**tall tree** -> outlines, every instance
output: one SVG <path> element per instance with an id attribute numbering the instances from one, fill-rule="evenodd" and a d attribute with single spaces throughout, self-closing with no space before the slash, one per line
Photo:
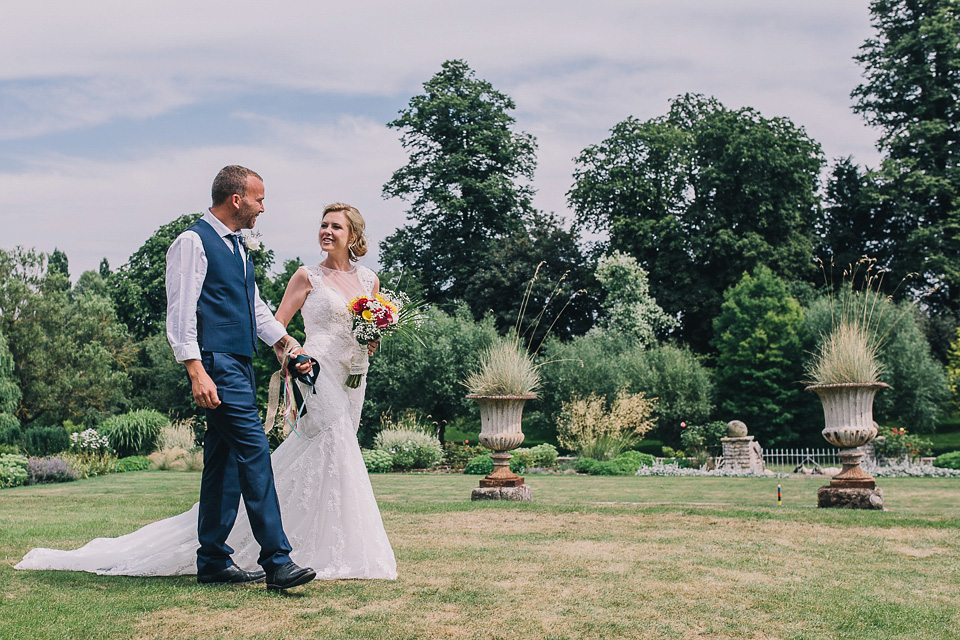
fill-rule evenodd
<path id="1" fill-rule="evenodd" d="M 844 270 L 858 263 L 863 256 L 869 256 L 879 269 L 890 269 L 894 257 L 893 243 L 902 230 L 894 226 L 897 222 L 892 214 L 893 203 L 883 198 L 874 173 L 862 169 L 848 157 L 838 160 L 833 166 L 826 183 L 824 214 L 817 226 L 819 244 L 815 254 L 824 262 L 824 276 L 834 290 L 844 283 Z M 893 293 L 899 284 L 889 279 L 883 282 L 883 291 Z M 864 284 L 862 279 L 849 280 L 849 275 L 846 284 L 859 290 Z"/>
<path id="2" fill-rule="evenodd" d="M 869 8 L 876 35 L 866 41 L 856 59 L 864 69 L 864 82 L 853 90 L 854 110 L 882 132 L 877 147 L 886 154 L 877 173 L 886 199 L 895 205 L 894 219 L 901 228 L 894 237 L 893 269 L 900 273 L 919 272 L 928 288 L 937 288 L 925 301 L 937 312 L 957 312 L 960 308 L 960 0 L 874 0 Z"/>
<path id="3" fill-rule="evenodd" d="M 521 312 L 526 288 L 529 282 L 530 291 L 520 329 L 533 346 L 540 345 L 547 334 L 566 339 L 586 332 L 593 326 L 598 307 L 595 282 L 590 262 L 580 249 L 578 233 L 564 229 L 556 216 L 537 212 L 528 219 L 526 226 L 495 244 L 490 250 L 485 262 L 477 265 L 477 270 L 460 293 L 477 320 L 491 312 L 499 332 L 505 333 L 516 325 Z"/>
<path id="4" fill-rule="evenodd" d="M 787 286 L 767 268 L 761 266 L 725 292 L 721 312 L 715 321 L 715 345 L 718 351 L 716 377 L 718 403 L 724 419 L 742 419 L 764 446 L 795 443 L 803 437 L 813 438 L 811 406 L 802 392 L 803 356 L 806 345 L 803 308 L 789 293 Z"/>
<path id="5" fill-rule="evenodd" d="M 61 271 L 48 269 L 41 253 L 19 250 L 9 253 L 0 249 L 0 292 L 0 319 L 14 362 L 17 382 L 22 394 L 16 416 L 23 422 L 44 425 L 59 424 L 68 419 L 90 425 L 124 407 L 129 384 L 125 369 L 129 359 L 127 329 L 118 321 L 111 299 L 92 292 L 70 293 L 68 281 Z"/>
<path id="6" fill-rule="evenodd" d="M 14 363 L 12 355 L 8 348 L 6 338 L 0 332 L 0 434 L 9 434 L 11 430 L 19 428 L 20 424 L 15 414 L 19 406 L 21 394 L 14 372 Z"/>
<path id="7" fill-rule="evenodd" d="M 655 344 L 658 337 L 676 325 L 676 321 L 665 313 L 649 293 L 648 273 L 631 256 L 615 251 L 600 259 L 595 275 L 607 294 L 604 312 L 598 327 L 602 330 L 620 332 L 637 344 L 647 347 Z"/>
<path id="8" fill-rule="evenodd" d="M 196 213 L 181 216 L 175 220 L 162 226 L 129 258 L 128 262 L 111 274 L 110 281 L 112 296 L 120 319 L 136 339 L 141 340 L 153 334 L 164 332 L 166 305 L 165 278 L 166 266 L 166 252 L 176 237 L 199 219 L 202 214 Z"/>
<path id="9" fill-rule="evenodd" d="M 720 310 L 721 293 L 759 265 L 766 265 L 778 276 L 810 275 L 815 221 L 818 214 L 818 180 L 823 161 L 821 147 L 801 129 L 785 118 L 766 119 L 750 107 L 731 111 L 714 99 L 690 94 L 674 99 L 667 115 L 642 122 L 631 117 L 613 127 L 609 139 L 585 149 L 576 159 L 574 184 L 567 196 L 580 224 L 591 230 L 609 234 L 609 242 L 600 245 L 599 250 L 619 250 L 636 257 L 641 266 L 649 272 L 651 292 L 668 314 L 681 319 L 680 336 L 701 352 L 708 349 L 712 333 L 711 322 Z"/>
<path id="10" fill-rule="evenodd" d="M 513 100 L 484 80 L 477 79 L 473 70 L 462 60 L 445 61 L 440 72 L 423 84 L 424 93 L 411 98 L 409 106 L 387 126 L 401 131 L 401 143 L 410 156 L 407 165 L 397 170 L 383 188 L 383 197 L 399 197 L 411 203 L 407 218 L 413 222 L 399 229 L 381 243 L 381 264 L 388 270 L 410 269 L 422 286 L 428 302 L 447 303 L 459 297 L 476 273 L 485 267 L 496 244 L 523 230 L 523 221 L 532 211 L 532 188 L 519 182 L 534 177 L 536 142 L 531 135 L 512 131 L 515 120 L 509 113 L 516 107 Z"/>

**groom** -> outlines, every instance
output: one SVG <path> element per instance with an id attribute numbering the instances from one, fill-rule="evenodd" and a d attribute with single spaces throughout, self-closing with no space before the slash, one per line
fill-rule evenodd
<path id="1" fill-rule="evenodd" d="M 256 406 L 253 361 L 258 337 L 275 348 L 279 356 L 295 343 L 261 300 L 255 284 L 253 266 L 239 230 L 252 229 L 258 216 L 264 211 L 264 183 L 257 173 L 233 164 L 221 170 L 212 184 L 212 206 L 197 223 L 178 236 L 166 254 L 167 336 L 177 360 L 185 365 L 196 403 L 205 410 L 207 425 L 204 441 L 204 463 L 199 504 L 197 579 L 200 584 L 225 584 L 267 581 L 267 589 L 285 589 L 307 583 L 315 577 L 314 570 L 297 566 L 290 558 L 291 547 L 283 530 L 268 444 Z M 236 518 L 242 495 L 254 536 L 262 549 L 258 561 L 264 571 L 243 571 L 230 558 L 233 551 L 226 542 Z"/>

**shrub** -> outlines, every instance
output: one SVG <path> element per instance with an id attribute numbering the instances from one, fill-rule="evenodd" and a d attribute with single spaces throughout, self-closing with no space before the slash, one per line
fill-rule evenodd
<path id="1" fill-rule="evenodd" d="M 27 479 L 28 458 L 24 456 L 15 454 L 0 454 L 0 488 L 13 487 L 25 484 Z"/>
<path id="2" fill-rule="evenodd" d="M 79 454 L 71 452 L 66 452 L 57 456 L 62 459 L 78 474 L 79 478 L 87 478 L 106 474 L 110 472 L 116 458 L 109 454 L 94 455 L 86 454 Z"/>
<path id="3" fill-rule="evenodd" d="M 169 421 L 164 415 L 157 411 L 149 409 L 142 409 L 133 411 L 108 419 L 100 425 L 99 430 L 102 434 L 106 435 L 112 447 L 121 458 L 134 455 L 147 455 L 155 450 L 163 427 L 169 425 Z"/>
<path id="4" fill-rule="evenodd" d="M 391 471 L 393 464 L 393 460 L 391 454 L 384 450 L 377 449 L 373 450 L 364 449 L 361 453 L 368 473 L 385 473 Z"/>
<path id="5" fill-rule="evenodd" d="M 541 353 L 543 360 L 551 363 L 542 367 L 544 381 L 537 401 L 528 421 L 525 414 L 524 433 L 536 433 L 544 440 L 552 440 L 562 412 L 562 404 L 575 397 L 585 397 L 594 392 L 612 402 L 619 390 L 628 387 L 631 391 L 644 393 L 646 397 L 660 399 L 652 412 L 657 424 L 656 433 L 666 443 L 676 446 L 679 441 L 679 425 L 681 421 L 707 421 L 712 409 L 713 384 L 710 373 L 689 349 L 666 345 L 644 348 L 612 332 L 594 331 L 566 342 L 548 339 Z M 535 411 L 543 416 L 536 424 L 526 425 L 535 418 Z"/>
<path id="6" fill-rule="evenodd" d="M 46 457 L 44 458 L 32 457 L 28 460 L 26 484 L 30 485 L 34 484 L 66 482 L 73 481 L 79 478 L 79 473 L 70 467 L 66 461 L 59 457 Z"/>
<path id="7" fill-rule="evenodd" d="M 516 473 L 523 473 L 530 468 L 535 467 L 542 467 L 540 468 L 552 467 L 556 462 L 558 455 L 557 449 L 549 443 L 545 443 L 531 448 L 521 448 L 511 451 L 514 457 L 511 461 L 511 469 Z M 515 470 L 514 466 L 521 469 L 520 471 Z"/>
<path id="8" fill-rule="evenodd" d="M 882 426 L 878 430 L 878 436 L 873 440 L 875 453 L 878 459 L 895 460 L 911 457 L 927 455 L 932 451 L 932 441 L 909 433 L 905 428 Z"/>
<path id="9" fill-rule="evenodd" d="M 563 404 L 563 414 L 558 429 L 558 440 L 561 445 L 579 453 L 581 457 L 593 457 L 597 459 L 608 459 L 633 446 L 654 426 L 653 411 L 656 405 L 656 399 L 647 399 L 643 393 L 631 394 L 623 387 L 609 407 L 605 399 L 592 393 L 586 397 L 577 397 Z"/>
<path id="10" fill-rule="evenodd" d="M 493 462 L 491 454 L 487 453 L 476 456 L 467 463 L 464 468 L 463 473 L 469 475 L 487 475 L 493 472 Z"/>
<path id="11" fill-rule="evenodd" d="M 105 455 L 110 453 L 109 441 L 107 437 L 100 434 L 96 429 L 87 429 L 79 433 L 75 432 L 69 435 L 70 447 L 71 452 L 82 455 Z"/>
<path id="12" fill-rule="evenodd" d="M 464 468 L 463 473 L 469 475 L 488 475 L 493 472 L 494 467 L 492 456 L 489 452 L 485 454 L 479 455 L 470 460 Z M 520 474 L 525 472 L 522 459 L 518 459 L 516 456 L 510 460 L 510 470 L 514 473 Z"/>
<path id="13" fill-rule="evenodd" d="M 68 449 L 70 445 L 69 437 L 65 430 L 61 427 L 40 427 L 27 430 L 24 436 L 25 448 L 28 454 L 32 456 L 46 456 L 64 451 Z"/>
<path id="14" fill-rule="evenodd" d="M 471 459 L 488 451 L 485 447 L 478 445 L 470 445 L 466 443 L 445 442 L 444 447 L 444 464 L 453 470 L 462 470 Z"/>
<path id="15" fill-rule="evenodd" d="M 934 462 L 934 466 L 942 468 L 960 470 L 960 451 L 948 452 L 937 457 Z"/>
<path id="16" fill-rule="evenodd" d="M 578 459 L 575 465 L 575 470 L 580 473 L 584 473 L 592 475 L 611 475 L 615 476 L 634 475 L 640 467 L 653 465 L 655 459 L 650 455 L 635 451 L 625 451 L 612 460 L 602 461 L 585 457 Z"/>
<path id="17" fill-rule="evenodd" d="M 142 456 L 129 456 L 115 461 L 110 472 L 117 473 L 139 471 L 150 469 L 151 464 L 150 460 Z"/>
<path id="18" fill-rule="evenodd" d="M 388 452 L 392 457 L 394 467 L 400 469 L 423 468 L 429 468 L 439 463 L 443 456 L 443 451 L 439 441 L 434 437 L 418 430 L 400 429 L 390 429 L 379 432 L 375 440 L 376 448 Z"/>
<path id="19" fill-rule="evenodd" d="M 11 445 L 19 448 L 23 440 L 23 432 L 19 425 L 15 424 L 4 425 L 0 424 L 0 445 Z"/>
<path id="20" fill-rule="evenodd" d="M 197 446 L 194 426 L 192 421 L 180 421 L 176 423 L 162 426 L 157 442 L 157 448 L 161 450 L 177 447 L 187 450 L 192 449 Z"/>
<path id="21" fill-rule="evenodd" d="M 203 453 L 202 449 L 198 448 L 185 449 L 181 447 L 172 447 L 172 448 L 156 451 L 147 456 L 153 468 L 157 470 L 192 471 L 198 471 L 203 469 Z"/>

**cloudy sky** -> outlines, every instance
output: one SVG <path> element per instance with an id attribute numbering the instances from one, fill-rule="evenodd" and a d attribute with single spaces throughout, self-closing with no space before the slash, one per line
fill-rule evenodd
<path id="1" fill-rule="evenodd" d="M 266 178 L 266 211 L 257 226 L 280 261 L 297 256 L 309 263 L 320 258 L 314 237 L 323 204 L 336 200 L 355 204 L 365 215 L 374 245 L 404 222 L 406 202 L 381 199 L 381 185 L 407 160 L 396 131 L 384 127 L 447 59 L 459 58 L 517 103 L 517 128 L 535 135 L 539 143 L 536 206 L 565 215 L 574 157 L 583 147 L 603 140 L 612 126 L 630 115 L 644 119 L 664 114 L 671 98 L 688 91 L 715 96 L 728 108 L 755 107 L 766 117 L 787 116 L 822 144 L 828 159 L 851 155 L 861 164 L 876 165 L 875 134 L 851 110 L 850 91 L 860 82 L 860 70 L 852 58 L 871 32 L 867 0 L 491 0 L 480 2 L 434 0 L 323 2 L 300 0 L 257 2 L 249 0 L 36 0 L 6 4 L 0 24 L 0 247 L 28 246 L 48 253 L 57 247 L 68 254 L 73 278 L 107 258 L 116 269 L 163 223 L 209 206 L 209 185 L 222 165 L 237 163 L 253 168 Z M 375 251 L 365 261 L 375 267 Z"/>

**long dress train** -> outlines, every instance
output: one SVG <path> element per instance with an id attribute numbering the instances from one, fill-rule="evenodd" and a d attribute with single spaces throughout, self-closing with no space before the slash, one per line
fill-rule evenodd
<path id="1" fill-rule="evenodd" d="M 353 366 L 366 360 L 365 349 L 359 349 L 351 333 L 351 319 L 345 303 L 355 295 L 371 293 L 375 276 L 370 270 L 359 266 L 350 272 L 334 272 L 318 265 L 306 268 L 313 288 L 301 308 L 308 336 L 303 348 L 321 364 L 315 393 L 306 392 L 307 412 L 294 432 L 273 452 L 272 460 L 284 529 L 293 547 L 291 559 L 298 564 L 315 568 L 318 579 L 361 578 L 396 579 L 396 562 L 381 519 L 356 437 L 365 390 L 365 379 L 356 390 L 343 385 Z M 198 505 L 188 511 L 116 538 L 97 538 L 77 550 L 32 549 L 15 568 L 77 570 L 109 575 L 158 576 L 196 573 Z M 252 535 L 245 508 L 241 508 L 228 542 L 234 562 L 243 569 L 256 569 L 259 547 Z"/>

